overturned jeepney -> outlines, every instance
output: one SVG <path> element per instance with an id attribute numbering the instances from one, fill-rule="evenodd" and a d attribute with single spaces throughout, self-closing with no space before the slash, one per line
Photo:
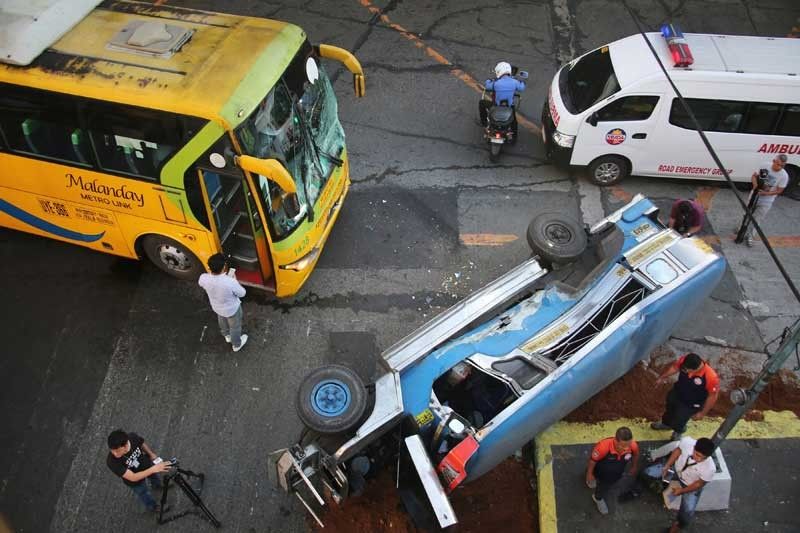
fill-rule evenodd
<path id="1" fill-rule="evenodd" d="M 340 503 L 351 491 L 359 490 L 370 471 L 389 465 L 398 469 L 397 477 L 407 508 L 427 508 L 444 528 L 458 522 L 446 495 L 461 483 L 479 478 L 538 434 L 624 374 L 667 338 L 673 328 L 707 297 L 724 274 L 725 260 L 698 238 L 684 238 L 658 221 L 658 209 L 640 194 L 621 209 L 589 228 L 557 214 L 546 213 L 534 218 L 527 231 L 534 256 L 424 325 L 382 354 L 383 374 L 366 388 L 354 372 L 337 364 L 313 371 L 301 384 L 297 400 L 298 413 L 307 429 L 298 444 L 271 455 L 270 469 L 283 489 L 296 495 L 318 522 L 314 508 L 331 500 Z"/>

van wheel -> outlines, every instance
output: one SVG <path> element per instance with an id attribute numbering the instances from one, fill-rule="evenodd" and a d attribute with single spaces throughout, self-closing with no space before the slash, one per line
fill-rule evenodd
<path id="1" fill-rule="evenodd" d="M 790 165 L 786 165 L 785 169 L 789 177 L 787 185 L 783 193 L 783 195 L 795 200 L 800 200 L 800 168 Z"/>
<path id="2" fill-rule="evenodd" d="M 628 176 L 630 172 L 630 167 L 627 161 L 621 157 L 608 155 L 598 158 L 591 163 L 589 167 L 589 176 L 592 182 L 600 186 L 609 186 L 617 183 Z"/>
<path id="3" fill-rule="evenodd" d="M 546 212 L 538 215 L 532 219 L 527 230 L 527 237 L 528 243 L 533 253 L 550 263 L 564 264 L 575 260 L 585 251 L 587 244 L 587 236 L 583 226 L 580 222 L 572 218 L 556 212 Z"/>
<path id="4" fill-rule="evenodd" d="M 141 243 L 145 254 L 152 263 L 161 270 L 177 278 L 184 280 L 196 280 L 204 270 L 198 258 L 182 244 L 165 236 L 155 235 L 147 235 Z"/>
<path id="5" fill-rule="evenodd" d="M 296 409 L 299 417 L 306 427 L 321 434 L 338 434 L 354 428 L 360 421 L 367 407 L 367 396 L 364 384 L 355 372 L 343 365 L 327 365 L 314 370 L 306 376 L 299 387 L 296 402 Z"/>

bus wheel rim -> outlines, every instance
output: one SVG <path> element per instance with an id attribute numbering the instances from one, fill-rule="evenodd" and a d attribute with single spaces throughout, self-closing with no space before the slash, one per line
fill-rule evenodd
<path id="1" fill-rule="evenodd" d="M 159 256 L 163 265 L 172 270 L 184 272 L 191 269 L 191 261 L 188 255 L 178 248 L 172 245 L 165 244 L 159 247 Z"/>
<path id="2" fill-rule="evenodd" d="M 351 392 L 348 386 L 341 381 L 330 379 L 319 383 L 311 390 L 311 405 L 314 411 L 318 414 L 325 417 L 335 417 L 344 414 L 347 410 L 351 402 Z"/>

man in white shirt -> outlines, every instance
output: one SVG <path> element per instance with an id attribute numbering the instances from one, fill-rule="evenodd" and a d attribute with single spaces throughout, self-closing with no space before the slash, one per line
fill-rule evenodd
<path id="1" fill-rule="evenodd" d="M 199 276 L 198 284 L 206 291 L 213 311 L 217 314 L 220 330 L 226 341 L 232 344 L 233 351 L 238 352 L 248 340 L 248 336 L 242 333 L 242 325 L 243 313 L 240 298 L 245 296 L 246 291 L 238 282 L 234 276 L 234 271 L 229 268 L 226 258 L 223 254 L 217 253 L 210 257 L 207 264 L 211 273 L 204 273 Z"/>
<path id="2" fill-rule="evenodd" d="M 690 437 L 683 437 L 669 456 L 664 464 L 656 463 L 646 468 L 642 473 L 643 477 L 653 480 L 660 479 L 664 480 L 669 479 L 670 470 L 674 470 L 674 478 L 680 484 L 671 488 L 672 496 L 681 496 L 681 502 L 679 512 L 675 521 L 671 524 L 670 533 L 675 533 L 689 525 L 693 517 L 703 487 L 712 480 L 717 468 L 712 457 L 715 447 L 712 441 L 707 438 L 694 439 Z"/>
<path id="3" fill-rule="evenodd" d="M 752 190 L 750 194 L 757 194 L 758 198 L 752 214 L 753 218 L 759 221 L 759 223 L 763 221 L 766 215 L 771 208 L 777 196 L 782 194 L 788 183 L 788 174 L 784 168 L 788 157 L 784 154 L 777 154 L 769 166 L 765 165 L 767 172 L 767 178 L 766 183 L 762 189 L 758 190 L 758 174 L 754 172 L 751 178 L 752 186 Z M 748 227 L 745 237 L 746 245 L 752 248 L 753 244 L 753 235 L 754 227 L 752 223 Z"/>

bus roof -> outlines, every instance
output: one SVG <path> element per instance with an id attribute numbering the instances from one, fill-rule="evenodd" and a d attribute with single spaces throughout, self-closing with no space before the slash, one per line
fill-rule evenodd
<path id="1" fill-rule="evenodd" d="M 670 74 L 696 72 L 705 72 L 785 76 L 796 81 L 800 63 L 800 39 L 700 34 L 683 34 L 694 58 L 694 62 L 689 68 L 675 67 L 665 38 L 659 33 L 652 32 L 646 34 L 663 64 Z M 621 88 L 661 72 L 660 68 L 640 34 L 635 34 L 614 42 L 609 45 L 615 72 Z"/>
<path id="2" fill-rule="evenodd" d="M 305 39 L 305 34 L 300 28 L 283 22 L 122 0 L 104 2 L 54 42 L 27 66 L 0 64 L 0 81 L 9 83 L 218 120 L 233 127 L 246 118 L 281 75 Z M 171 56 L 162 49 L 150 54 L 161 42 L 182 33 L 185 45 L 178 42 L 177 49 Z"/>

